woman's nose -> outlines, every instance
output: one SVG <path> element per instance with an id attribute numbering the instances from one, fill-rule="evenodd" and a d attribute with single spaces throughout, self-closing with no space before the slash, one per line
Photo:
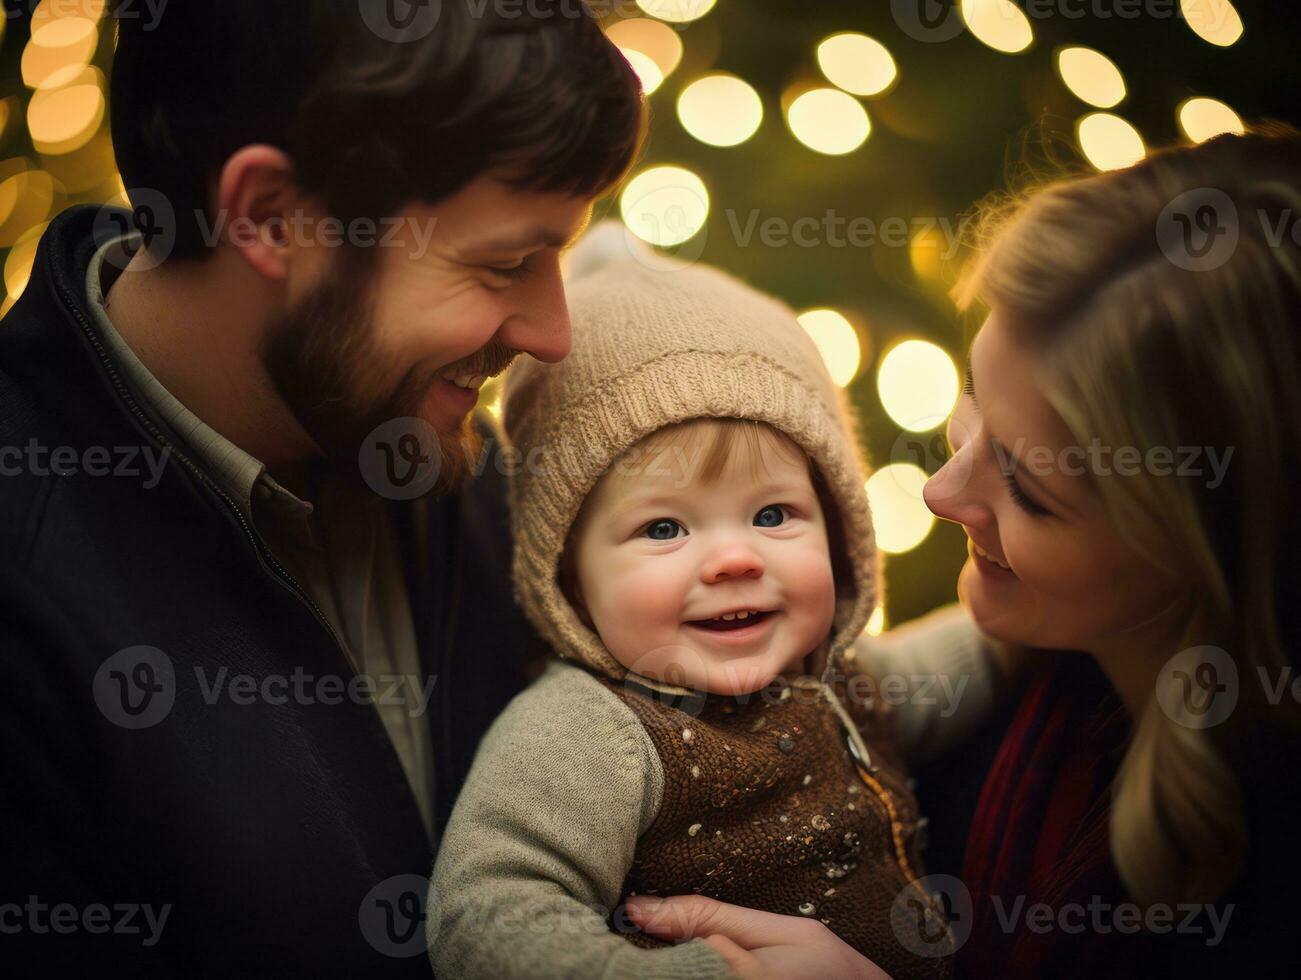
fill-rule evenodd
<path id="1" fill-rule="evenodd" d="M 923 499 L 933 514 L 941 519 L 973 527 L 986 527 L 992 525 L 994 518 L 993 512 L 982 495 L 974 478 L 974 444 L 969 442 L 958 449 L 926 483 L 923 489 Z"/>
<path id="2" fill-rule="evenodd" d="M 762 558 L 755 549 L 743 543 L 738 542 L 719 545 L 701 567 L 701 580 L 707 584 L 714 584 L 731 579 L 742 578 L 759 578 L 764 574 L 765 564 Z"/>

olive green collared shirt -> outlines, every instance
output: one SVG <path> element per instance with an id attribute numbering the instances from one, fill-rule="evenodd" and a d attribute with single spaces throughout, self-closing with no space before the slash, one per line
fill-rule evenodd
<path id="1" fill-rule="evenodd" d="M 113 325 L 105 297 L 122 270 L 104 259 L 110 250 L 135 247 L 131 235 L 103 245 L 92 259 L 87 276 L 87 296 L 101 336 L 129 382 L 190 448 L 194 456 L 236 504 L 291 576 L 310 597 L 334 631 L 355 673 L 369 677 L 373 700 L 415 796 L 427 835 L 433 844 L 434 764 L 426 711 L 433 686 L 424 680 L 406 583 L 394 530 L 382 499 L 324 475 L 318 468 L 302 473 L 304 500 L 275 480 L 263 464 L 203 422 L 171 394 L 142 363 Z"/>

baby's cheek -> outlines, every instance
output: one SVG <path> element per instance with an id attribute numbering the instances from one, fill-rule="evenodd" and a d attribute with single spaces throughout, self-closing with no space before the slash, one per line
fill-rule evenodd
<path id="1" fill-rule="evenodd" d="M 655 560 L 632 564 L 619 575 L 619 587 L 624 605 L 631 617 L 647 622 L 661 620 L 677 623 L 681 612 L 685 589 L 685 579 L 678 562 L 673 561 L 673 556 L 662 556 Z"/>
<path id="2" fill-rule="evenodd" d="M 835 611 L 835 583 L 829 554 L 825 547 L 800 547 L 781 557 L 780 565 L 785 593 L 802 614 L 825 621 L 829 627 Z"/>
<path id="3" fill-rule="evenodd" d="M 593 612 L 597 626 L 607 647 L 626 665 L 633 659 L 645 656 L 648 650 L 667 642 L 663 635 L 678 628 L 683 607 L 684 579 L 671 556 L 657 556 L 656 560 L 616 563 L 600 583 L 600 609 Z"/>

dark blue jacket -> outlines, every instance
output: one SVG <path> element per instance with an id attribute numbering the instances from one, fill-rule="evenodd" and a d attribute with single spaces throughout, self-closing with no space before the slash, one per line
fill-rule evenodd
<path id="1" fill-rule="evenodd" d="M 374 705 L 319 689 L 307 697 L 211 698 L 213 679 L 246 675 L 279 695 L 288 676 L 349 678 L 353 672 L 323 622 L 226 495 L 125 381 L 97 334 L 84 294 L 96 208 L 78 208 L 58 216 L 41 240 L 29 286 L 0 325 L 0 454 L 0 548 L 0 973 L 17 959 L 89 964 L 97 973 L 344 976 L 429 975 L 413 895 L 433 856 L 407 782 Z M 433 503 L 428 538 L 416 540 L 410 504 L 394 504 L 424 669 L 437 680 L 427 716 L 435 757 L 440 831 L 486 726 L 520 687 L 544 649 L 512 602 L 503 480 L 490 465 L 467 493 Z M 150 489 L 141 477 L 53 473 L 50 453 L 62 447 L 64 459 L 103 461 L 102 446 L 117 469 L 131 450 L 170 451 L 159 483 Z M 151 691 L 172 702 L 159 721 L 133 730 L 120 723 Z M 164 652 L 167 665 L 122 668 L 121 651 L 144 646 Z M 149 926 L 142 907 L 170 908 L 161 930 Z M 19 461 L 33 445 L 42 450 L 42 466 Z M 128 689 L 140 697 L 114 709 L 110 699 Z"/>

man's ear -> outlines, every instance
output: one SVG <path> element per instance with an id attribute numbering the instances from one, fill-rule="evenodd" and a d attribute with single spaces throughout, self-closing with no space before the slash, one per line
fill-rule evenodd
<path id="1" fill-rule="evenodd" d="M 309 209 L 307 201 L 295 182 L 292 160 L 284 151 L 270 145 L 250 145 L 240 149 L 226 161 L 217 186 L 217 212 L 215 227 L 219 228 L 224 242 L 235 248 L 240 256 L 261 275 L 269 279 L 285 280 L 296 254 L 301 254 L 310 243 L 310 236 L 300 235 L 299 229 L 316 227 L 321 216 Z"/>

